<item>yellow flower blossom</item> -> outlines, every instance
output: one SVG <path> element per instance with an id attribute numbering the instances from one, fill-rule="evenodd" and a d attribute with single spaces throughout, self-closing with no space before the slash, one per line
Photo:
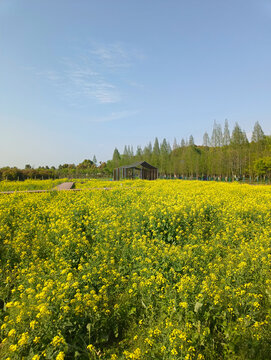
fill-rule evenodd
<path id="1" fill-rule="evenodd" d="M 56 360 L 64 360 L 65 356 L 65 353 L 63 352 L 59 352 L 57 356 L 56 355 Z"/>

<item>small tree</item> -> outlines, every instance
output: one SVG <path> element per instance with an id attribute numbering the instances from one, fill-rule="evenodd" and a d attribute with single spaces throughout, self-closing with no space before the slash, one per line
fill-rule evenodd
<path id="1" fill-rule="evenodd" d="M 92 161 L 95 166 L 97 166 L 97 160 L 95 155 L 94 154 L 93 159 Z"/>

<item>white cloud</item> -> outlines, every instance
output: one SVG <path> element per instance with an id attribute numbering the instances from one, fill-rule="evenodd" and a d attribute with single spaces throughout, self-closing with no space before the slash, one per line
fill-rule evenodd
<path id="1" fill-rule="evenodd" d="M 60 60 L 61 67 L 59 66 L 60 70 L 48 70 L 35 72 L 36 74 L 43 77 L 57 88 L 59 93 L 70 99 L 70 104 L 77 105 L 81 104 L 87 100 L 95 101 L 100 104 L 118 103 L 122 100 L 121 91 L 115 80 L 116 74 L 120 74 L 124 69 L 132 66 L 134 59 L 140 58 L 137 51 L 124 49 L 126 48 L 118 43 L 108 45 L 100 44 L 94 46 L 80 54 L 79 50 L 74 58 L 64 58 Z"/>
<path id="2" fill-rule="evenodd" d="M 132 81 L 128 84 L 131 84 L 129 85 L 136 88 L 140 88 L 140 89 L 144 88 L 144 85 L 135 81 Z"/>
<path id="3" fill-rule="evenodd" d="M 98 73 L 86 68 L 77 67 L 76 69 L 66 69 L 61 72 L 52 71 L 50 70 L 37 72 L 37 75 L 41 76 L 51 83 L 57 88 L 61 95 L 78 100 L 96 100 L 97 102 L 102 104 L 107 103 L 116 103 L 121 100 L 120 91 L 116 86 L 109 82 L 104 81 L 102 77 Z"/>
<path id="4" fill-rule="evenodd" d="M 90 51 L 90 54 L 94 55 L 100 63 L 101 63 L 106 67 L 110 69 L 127 68 L 131 66 L 132 64 L 131 58 L 128 51 L 125 50 L 120 44 L 116 43 L 117 44 L 105 45 L 100 45 L 96 48 L 95 49 Z"/>
<path id="5" fill-rule="evenodd" d="M 99 73 L 94 71 L 89 67 L 84 66 L 80 68 L 77 64 L 76 66 L 71 67 L 65 71 L 65 75 L 71 88 L 77 91 L 77 95 L 89 99 L 96 99 L 98 103 L 115 103 L 121 100 L 120 92 L 116 86 L 109 81 L 105 81 Z"/>
<path id="6" fill-rule="evenodd" d="M 101 82 L 99 83 L 93 83 L 85 86 L 85 93 L 96 98 L 100 103 L 116 103 L 120 101 L 121 97 L 118 91 L 115 86 L 109 83 Z"/>
<path id="7" fill-rule="evenodd" d="M 106 116 L 93 118 L 89 119 L 89 122 L 100 122 L 98 123 L 104 122 L 108 122 L 122 119 L 131 117 L 138 114 L 141 111 L 137 110 L 123 110 L 125 111 L 113 112 Z"/>

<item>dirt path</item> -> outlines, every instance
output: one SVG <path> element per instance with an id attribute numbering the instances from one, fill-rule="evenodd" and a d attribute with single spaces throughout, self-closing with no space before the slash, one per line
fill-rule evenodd
<path id="1" fill-rule="evenodd" d="M 57 188 L 54 189 L 59 190 L 70 190 L 74 188 L 75 184 L 74 182 L 65 182 L 55 187 Z"/>

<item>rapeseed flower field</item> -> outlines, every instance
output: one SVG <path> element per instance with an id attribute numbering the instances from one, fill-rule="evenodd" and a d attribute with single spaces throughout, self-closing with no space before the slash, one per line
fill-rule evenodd
<path id="1" fill-rule="evenodd" d="M 0 181 L 0 192 L 7 191 L 15 191 L 36 190 L 47 190 L 52 189 L 58 185 L 69 180 L 65 179 L 61 179 L 51 180 L 53 179 L 45 180 L 36 180 L 28 179 L 30 180 L 20 181 Z"/>
<path id="2" fill-rule="evenodd" d="M 269 359 L 271 349 L 270 303 L 271 295 L 270 261 L 271 257 L 271 188 L 267 186 L 253 186 L 236 184 L 157 180 L 152 182 L 136 181 L 129 187 L 129 182 L 115 183 L 111 190 L 102 190 L 97 180 L 93 189 L 74 192 L 18 193 L 0 196 L 0 329 L 0 359 L 19 359 L 112 359 L 181 359 L 185 360 L 216 359 Z"/>
<path id="3" fill-rule="evenodd" d="M 99 189 L 106 188 L 127 187 L 140 187 L 144 186 L 144 182 L 140 180 L 128 180 L 118 181 L 106 180 L 100 179 L 102 180 L 96 179 L 82 179 L 78 180 L 72 180 L 75 181 L 75 188 L 78 189 L 88 189 L 95 188 Z"/>

